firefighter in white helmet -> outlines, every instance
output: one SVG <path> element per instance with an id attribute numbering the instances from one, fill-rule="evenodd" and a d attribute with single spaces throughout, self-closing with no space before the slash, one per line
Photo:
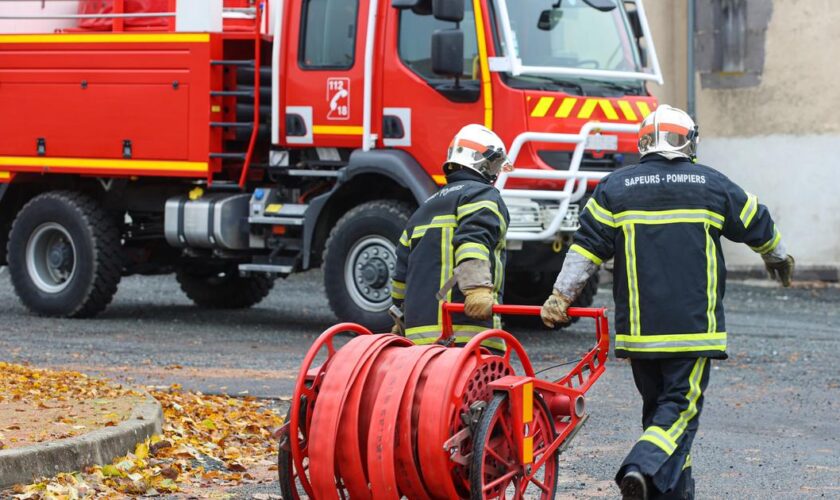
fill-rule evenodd
<path id="1" fill-rule="evenodd" d="M 493 185 L 498 175 L 513 168 L 501 139 L 484 126 L 472 124 L 461 129 L 451 142 L 443 169 L 448 184 L 423 203 L 412 216 L 397 246 L 397 264 L 392 283 L 392 297 L 395 304 L 402 309 L 406 336 L 418 344 L 435 343 L 441 332 L 440 296 L 446 301 L 466 303 L 465 314 L 452 317 L 456 344 L 463 344 L 476 334 L 500 323 L 493 317 L 492 306 L 499 302 L 503 289 L 505 258 L 505 237 L 509 219 L 508 211 L 499 192 Z M 487 346 L 504 350 L 504 344 L 490 342 Z"/>
<path id="2" fill-rule="evenodd" d="M 619 468 L 616 478 L 624 499 L 694 498 L 690 449 L 697 430 L 712 359 L 726 359 L 727 336 L 722 300 L 725 289 L 725 268 L 720 237 L 749 245 L 763 259 L 771 278 L 778 277 L 783 286 L 790 286 L 795 260 L 786 252 L 780 234 L 766 207 L 720 172 L 695 162 L 699 137 L 697 126 L 685 112 L 662 104 L 641 123 L 638 144 L 642 162 L 616 170 L 600 182 L 580 218 L 581 225 L 554 286 L 554 290 L 543 306 L 542 317 L 548 327 L 568 321 L 567 308 L 602 262 L 614 257 L 615 355 L 630 359 L 636 387 L 643 398 L 643 433 Z"/>

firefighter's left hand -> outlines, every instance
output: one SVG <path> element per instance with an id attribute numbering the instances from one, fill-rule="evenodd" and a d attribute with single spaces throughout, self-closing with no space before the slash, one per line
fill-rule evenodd
<path id="1" fill-rule="evenodd" d="M 477 320 L 486 320 L 491 318 L 492 314 L 492 308 L 495 302 L 492 288 L 482 287 L 479 287 L 464 291 L 465 297 L 465 314 L 470 318 Z"/>
<path id="2" fill-rule="evenodd" d="M 544 324 L 549 328 L 553 328 L 559 324 L 569 323 L 570 319 L 567 313 L 571 301 L 556 290 L 554 290 L 551 296 L 547 299 L 542 307 L 540 316 Z"/>
<path id="3" fill-rule="evenodd" d="M 772 263 L 766 263 L 766 268 L 769 274 L 770 279 L 774 280 L 778 279 L 784 287 L 788 287 L 791 285 L 793 272 L 795 267 L 795 260 L 790 254 L 783 261 Z"/>

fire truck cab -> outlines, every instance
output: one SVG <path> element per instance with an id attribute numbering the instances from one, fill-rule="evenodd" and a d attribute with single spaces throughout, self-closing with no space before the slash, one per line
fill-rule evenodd
<path id="1" fill-rule="evenodd" d="M 446 182 L 441 168 L 451 137 L 467 122 L 490 126 L 507 142 L 518 171 L 501 176 L 498 183 L 511 211 L 506 302 L 539 303 L 549 292 L 588 194 L 602 176 L 636 158 L 635 133 L 639 122 L 657 105 L 645 84 L 662 79 L 642 0 L 84 0 L 77 2 L 24 1 L 0 4 L 0 265 L 6 262 L 17 294 L 33 313 L 69 317 L 94 316 L 109 304 L 123 275 L 175 273 L 185 293 L 200 307 L 239 308 L 255 305 L 269 293 L 275 278 L 322 266 L 326 293 L 336 315 L 378 329 L 387 328 L 395 244 L 413 210 Z M 581 306 L 591 302 L 598 284 L 594 279 L 581 298 Z"/>

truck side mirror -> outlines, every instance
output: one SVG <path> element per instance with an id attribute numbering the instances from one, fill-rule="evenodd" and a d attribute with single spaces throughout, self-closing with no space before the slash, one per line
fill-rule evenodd
<path id="1" fill-rule="evenodd" d="M 434 17 L 439 20 L 458 23 L 462 21 L 464 17 L 465 7 L 465 0 L 432 0 L 432 9 Z"/>
<path id="2" fill-rule="evenodd" d="M 447 30 L 438 30 L 433 33 L 431 42 L 432 44 L 431 52 L 432 64 L 432 69 L 434 73 L 442 76 L 459 77 L 463 75 L 464 69 L 464 33 L 458 29 L 449 29 Z"/>
<path id="3" fill-rule="evenodd" d="M 407 9 L 411 9 L 416 15 L 430 15 L 432 12 L 432 0 L 392 0 L 392 7 L 400 10 Z"/>
<path id="4" fill-rule="evenodd" d="M 643 31 L 638 13 L 638 11 L 634 10 L 628 10 L 627 13 L 629 23 L 634 37 L 637 40 L 643 37 Z"/>

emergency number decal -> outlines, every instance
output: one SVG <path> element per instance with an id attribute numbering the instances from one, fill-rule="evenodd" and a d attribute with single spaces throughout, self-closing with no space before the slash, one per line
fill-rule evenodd
<path id="1" fill-rule="evenodd" d="M 327 79 L 327 101 L 329 105 L 329 110 L 327 115 L 327 119 L 332 120 L 349 120 L 350 116 L 350 79 L 346 77 L 333 77 Z"/>

